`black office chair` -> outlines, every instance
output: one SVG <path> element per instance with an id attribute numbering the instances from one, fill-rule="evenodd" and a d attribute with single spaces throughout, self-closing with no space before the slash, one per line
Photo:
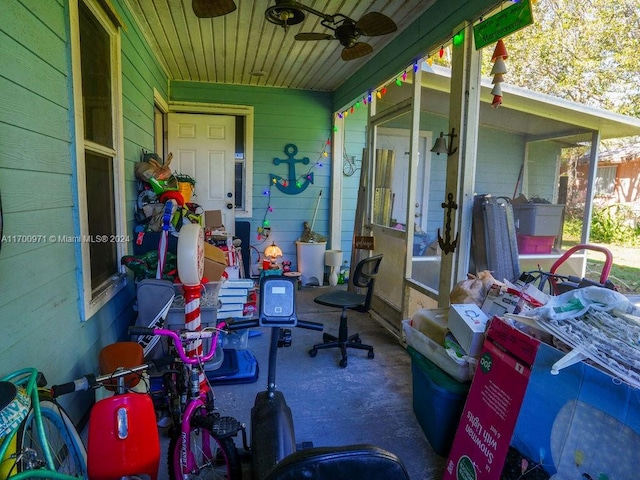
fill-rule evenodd
<path id="1" fill-rule="evenodd" d="M 344 369 L 347 365 L 347 347 L 368 350 L 368 358 L 374 358 L 373 346 L 362 344 L 358 333 L 349 336 L 347 322 L 347 309 L 352 309 L 362 312 L 369 311 L 373 295 L 375 279 L 378 273 L 381 260 L 383 256 L 381 254 L 361 260 L 357 265 L 351 280 L 354 286 L 367 289 L 366 294 L 361 294 L 342 290 L 338 290 L 323 294 L 314 299 L 315 303 L 342 309 L 338 337 L 323 333 L 323 343 L 314 345 L 309 351 L 309 356 L 316 357 L 318 349 L 335 348 L 340 348 L 342 355 L 339 365 Z"/>
<path id="2" fill-rule="evenodd" d="M 264 480 L 298 480 L 302 479 L 319 480 L 367 480 L 374 479 L 397 480 L 410 480 L 407 471 L 397 456 L 383 449 L 370 445 L 363 444 L 343 447 L 316 447 L 298 451 L 287 457 L 274 468 Z"/>

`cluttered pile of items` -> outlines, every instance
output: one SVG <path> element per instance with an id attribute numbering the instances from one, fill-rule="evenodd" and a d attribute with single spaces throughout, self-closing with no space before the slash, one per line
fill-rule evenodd
<path id="1" fill-rule="evenodd" d="M 205 262 L 204 276 L 210 281 L 217 281 L 223 278 L 239 278 L 243 269 L 239 252 L 240 240 L 232 238 L 223 225 L 221 211 L 206 211 L 198 204 L 190 201 L 195 194 L 195 179 L 187 175 L 171 171 L 172 153 L 164 160 L 154 153 L 143 153 L 142 160 L 135 165 L 135 174 L 138 181 L 138 192 L 135 214 L 136 225 L 133 246 L 133 254 L 124 256 L 120 262 L 134 273 L 136 281 L 152 278 L 176 281 L 178 276 L 176 259 L 178 238 L 183 225 L 194 223 L 203 226 L 205 233 Z"/>
<path id="2" fill-rule="evenodd" d="M 496 280 L 489 271 L 482 271 L 457 284 L 450 294 L 451 307 L 436 309 L 420 309 L 402 323 L 412 361 L 414 388 L 414 411 L 435 452 L 449 458 L 444 480 L 456 478 L 456 472 L 468 468 L 469 478 L 511 479 L 576 478 L 633 478 L 632 462 L 611 460 L 616 454 L 608 456 L 599 453 L 605 443 L 611 451 L 630 445 L 640 445 L 639 425 L 640 401 L 635 393 L 640 386 L 640 305 L 618 292 L 608 279 L 597 281 L 563 282 L 565 288 L 545 292 L 533 280 L 540 278 L 539 272 L 525 272 L 514 282 Z"/>

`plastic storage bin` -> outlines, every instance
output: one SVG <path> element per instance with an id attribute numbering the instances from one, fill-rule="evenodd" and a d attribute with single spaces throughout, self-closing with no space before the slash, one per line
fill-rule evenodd
<path id="1" fill-rule="evenodd" d="M 411 357 L 412 369 L 413 399 L 413 410 L 432 448 L 436 454 L 446 457 L 449 453 L 464 406 L 469 389 L 471 383 L 461 383 L 454 380 L 426 358 L 409 345 L 408 350 Z"/>
<path id="2" fill-rule="evenodd" d="M 439 308 L 437 309 L 419 309 L 412 315 L 410 323 L 412 327 L 424 334 L 432 340 L 441 345 L 444 345 L 445 338 L 448 331 L 448 324 L 449 308 Z"/>
<path id="3" fill-rule="evenodd" d="M 232 331 L 227 334 L 221 335 L 222 342 L 223 348 L 227 349 L 244 350 L 248 348 L 249 329 L 244 329 L 242 330 Z"/>
<path id="4" fill-rule="evenodd" d="M 208 282 L 201 291 L 200 305 L 201 319 L 201 324 L 206 325 L 215 326 L 217 318 L 218 300 L 218 295 L 222 282 Z M 175 297 L 164 324 L 170 329 L 179 329 L 184 328 L 185 303 L 183 285 L 174 283 Z"/>
<path id="5" fill-rule="evenodd" d="M 521 235 L 538 236 L 558 236 L 562 225 L 563 204 L 544 204 L 527 203 L 523 204 L 512 204 L 516 229 L 516 233 Z"/>
<path id="6" fill-rule="evenodd" d="M 445 348 L 410 325 L 410 320 L 403 320 L 402 322 L 407 344 L 423 355 L 458 382 L 466 382 L 471 379 L 478 362 L 470 362 L 463 359 L 455 360 L 448 354 Z"/>
<path id="7" fill-rule="evenodd" d="M 554 236 L 533 236 L 517 234 L 517 238 L 518 252 L 521 254 L 546 254 L 551 253 L 556 237 Z"/>
<path id="8" fill-rule="evenodd" d="M 201 328 L 214 327 L 217 323 L 218 293 L 222 282 L 208 282 L 201 291 L 200 307 L 201 319 Z M 172 330 L 179 330 L 185 328 L 185 320 L 184 293 L 182 284 L 174 284 L 175 297 L 164 323 L 165 327 Z M 219 340 L 214 357 L 210 361 L 205 364 L 205 371 L 212 371 L 220 368 L 224 359 L 224 353 L 222 343 L 223 335 L 220 335 Z M 208 353 L 211 343 L 211 339 L 203 339 L 203 350 Z"/>
<path id="9" fill-rule="evenodd" d="M 323 285 L 325 265 L 325 256 L 326 242 L 315 242 L 315 243 L 296 241 L 297 269 L 301 274 L 301 280 L 303 285 Z"/>

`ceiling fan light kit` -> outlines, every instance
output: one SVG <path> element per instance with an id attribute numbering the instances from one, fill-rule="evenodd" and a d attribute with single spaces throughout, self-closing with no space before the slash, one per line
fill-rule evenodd
<path id="1" fill-rule="evenodd" d="M 369 12 L 357 21 L 339 13 L 329 15 L 293 0 L 275 0 L 275 4 L 267 8 L 265 12 L 266 20 L 287 30 L 290 26 L 302 23 L 308 13 L 322 18 L 321 25 L 326 28 L 333 31 L 333 35 L 320 32 L 302 32 L 295 35 L 295 40 L 302 41 L 338 40 L 343 47 L 341 54 L 342 60 L 347 61 L 358 59 L 373 52 L 373 47 L 367 43 L 357 40 L 362 36 L 380 36 L 395 32 L 397 27 L 394 21 L 384 14 L 377 12 Z M 234 0 L 192 0 L 192 5 L 195 15 L 200 18 L 210 18 L 225 15 L 236 10 L 236 6 Z"/>

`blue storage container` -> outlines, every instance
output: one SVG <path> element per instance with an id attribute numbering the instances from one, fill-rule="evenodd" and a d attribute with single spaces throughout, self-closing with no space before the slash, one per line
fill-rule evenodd
<path id="1" fill-rule="evenodd" d="M 448 456 L 464 406 L 471 382 L 460 383 L 447 374 L 412 347 L 408 345 L 407 349 L 412 359 L 413 409 L 418 421 L 435 453 L 441 456 Z"/>

